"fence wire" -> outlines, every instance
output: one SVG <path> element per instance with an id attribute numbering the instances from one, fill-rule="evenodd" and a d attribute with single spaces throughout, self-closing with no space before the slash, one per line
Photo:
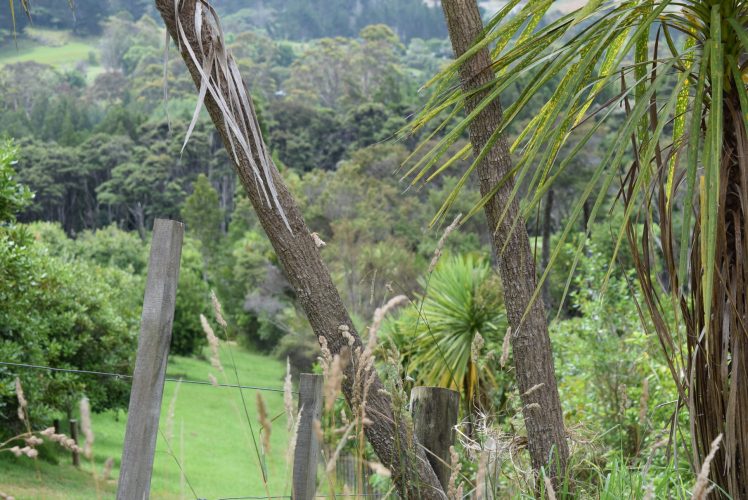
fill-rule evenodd
<path id="1" fill-rule="evenodd" d="M 229 497 L 222 497 L 215 500 L 254 500 L 277 499 L 292 499 L 292 496 L 288 495 L 281 495 L 279 496 L 251 496 Z M 359 497 L 374 497 L 383 498 L 383 495 L 379 494 L 340 494 L 335 497 L 341 499 Z M 313 498 L 330 498 L 329 495 L 317 495 Z M 199 498 L 196 500 L 207 500 Z"/>
<path id="2" fill-rule="evenodd" d="M 23 363 L 6 362 L 0 361 L 0 366 L 8 366 L 31 369 L 43 370 L 53 372 L 59 372 L 100 376 L 107 376 L 120 379 L 133 379 L 132 375 L 86 370 L 70 369 L 53 367 Z M 166 377 L 165 381 L 182 383 L 187 384 L 201 385 L 217 387 L 246 389 L 280 393 L 284 393 L 284 389 L 280 388 L 273 388 L 257 386 L 233 384 L 214 383 L 207 381 L 192 380 L 179 378 L 179 379 Z M 298 394 L 298 391 L 292 391 L 293 394 Z"/>
<path id="3" fill-rule="evenodd" d="M 98 371 L 63 368 L 53 367 L 35 364 L 0 361 L 0 366 L 4 366 L 52 372 L 58 372 L 76 374 L 111 377 L 118 379 L 132 380 L 133 376 L 126 374 Z M 213 383 L 208 381 L 181 379 L 166 377 L 165 381 L 205 386 L 246 389 L 280 393 L 285 393 L 284 389 L 249 385 Z M 215 500 L 259 500 L 282 499 L 292 499 L 291 495 L 279 495 L 275 496 L 252 496 L 222 497 Z M 377 497 L 381 498 L 381 494 L 353 494 L 343 495 L 341 494 L 340 498 L 367 497 Z M 328 498 L 328 495 L 319 495 L 314 498 Z M 208 500 L 201 498 L 196 496 L 196 500 Z M 298 391 L 290 391 L 294 394 L 298 394 Z M 181 469 L 181 464 L 177 463 Z"/>

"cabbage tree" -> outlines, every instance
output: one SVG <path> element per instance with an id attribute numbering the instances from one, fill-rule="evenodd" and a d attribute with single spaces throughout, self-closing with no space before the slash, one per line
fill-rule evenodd
<path id="1" fill-rule="evenodd" d="M 711 466 L 710 479 L 734 498 L 748 498 L 748 295 L 745 288 L 748 283 L 748 96 L 745 83 L 746 69 L 748 2 L 742 0 L 614 1 L 592 0 L 582 7 L 549 21 L 547 15 L 554 5 L 550 0 L 510 1 L 490 19 L 471 49 L 429 82 L 433 97 L 412 124 L 416 130 L 435 120 L 446 132 L 436 146 L 418 161 L 411 171 L 417 180 L 457 168 L 452 160 L 468 153 L 469 145 L 452 158 L 445 152 L 501 93 L 521 80 L 527 82 L 507 109 L 474 162 L 462 173 L 464 182 L 523 113 L 534 96 L 551 84 L 553 92 L 509 146 L 514 157 L 512 198 L 519 196 L 519 186 L 528 187 L 521 215 L 533 214 L 544 196 L 607 123 L 615 123 L 613 142 L 577 198 L 541 283 L 588 203 L 592 206 L 586 231 L 603 211 L 605 201 L 612 193 L 623 208 L 623 222 L 613 232 L 616 247 L 630 245 L 644 299 L 640 310 L 651 319 L 678 389 L 678 408 L 688 408 L 691 420 L 689 457 L 697 471 L 720 433 L 724 438 Z M 458 118 L 466 96 L 455 82 L 460 66 L 476 53 L 489 48 L 491 80 L 470 93 L 481 96 L 480 103 L 463 119 Z M 473 212 L 504 186 L 506 178 L 494 185 Z M 459 185 L 445 201 L 441 216 L 459 194 Z M 582 240 L 575 259 L 584 258 Z M 640 223 L 645 234 L 634 229 Z"/>
<path id="2" fill-rule="evenodd" d="M 494 372 L 492 364 L 484 358 L 489 351 L 498 356 L 507 327 L 500 290 L 492 278 L 492 270 L 486 261 L 467 255 L 442 259 L 432 273 L 420 283 L 426 292 L 395 320 L 386 322 L 385 336 L 393 342 L 404 357 L 408 374 L 417 384 L 449 388 L 460 391 L 464 407 L 469 412 L 488 409 L 494 391 L 504 389 L 500 385 L 506 374 Z"/>

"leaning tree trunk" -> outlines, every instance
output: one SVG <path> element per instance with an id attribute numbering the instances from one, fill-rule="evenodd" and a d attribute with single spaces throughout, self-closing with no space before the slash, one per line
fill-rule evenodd
<path id="1" fill-rule="evenodd" d="M 536 285 L 536 270 L 527 232 L 516 197 L 510 197 L 514 184 L 511 179 L 485 204 L 485 213 L 493 234 L 493 244 L 497 255 L 499 271 L 504 290 L 504 298 L 509 322 L 512 328 L 512 347 L 519 390 L 523 405 L 523 412 L 532 464 L 536 470 L 543 466 L 555 476 L 565 469 L 568 456 L 568 447 L 554 369 L 554 365 L 544 306 L 541 298 L 531 301 Z M 442 4 L 455 56 L 459 57 L 468 50 L 484 31 L 476 0 L 443 0 Z M 503 136 L 477 168 L 481 192 L 484 196 L 492 190 L 511 169 L 511 160 L 506 141 Z M 495 98 L 474 120 L 468 129 L 475 155 L 481 151 L 502 120 L 502 110 L 499 100 Z M 488 49 L 482 49 L 458 69 L 463 91 L 467 92 L 494 80 Z M 471 96 L 465 101 L 466 113 L 472 112 L 485 95 L 486 91 Z M 501 220 L 501 214 L 506 209 L 506 216 Z"/>
<path id="2" fill-rule="evenodd" d="M 368 439 L 381 461 L 391 472 L 402 495 L 407 498 L 441 499 L 445 497 L 438 480 L 423 451 L 403 419 L 394 413 L 391 400 L 374 370 L 355 373 L 363 346 L 296 203 L 270 158 L 260 156 L 265 150 L 261 137 L 249 132 L 260 130 L 251 102 L 236 104 L 236 96 L 244 86 L 232 57 L 227 52 L 215 17 L 206 15 L 212 9 L 204 0 L 156 0 L 156 5 L 171 36 L 177 45 L 198 89 L 203 79 L 193 57 L 216 86 L 219 97 L 229 104 L 222 110 L 221 105 L 209 91 L 205 96 L 204 103 L 227 149 L 244 188 L 294 290 L 296 295 L 321 343 L 325 343 L 333 355 L 349 351 L 353 361 L 347 364 L 342 391 L 351 407 L 360 404 L 362 384 L 367 384 L 366 411 L 369 420 L 364 427 Z M 235 147 L 239 141 L 235 128 L 231 128 L 224 112 L 229 113 L 242 130 L 242 140 L 249 144 L 253 158 L 248 157 L 244 149 Z M 253 166 L 268 161 L 270 179 L 256 175 Z M 277 204 L 269 203 L 263 195 L 269 188 L 271 179 L 277 192 Z M 343 335 L 350 331 L 350 341 Z M 206 64 L 212 55 L 215 62 Z M 201 8 L 196 20 L 197 4 Z"/>

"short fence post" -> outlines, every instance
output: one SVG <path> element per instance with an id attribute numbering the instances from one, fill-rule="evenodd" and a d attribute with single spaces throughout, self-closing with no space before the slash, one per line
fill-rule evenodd
<path id="1" fill-rule="evenodd" d="M 415 433 L 419 443 L 427 449 L 426 454 L 442 486 L 446 491 L 451 473 L 450 466 L 450 446 L 454 444 L 455 433 L 454 429 L 457 423 L 460 397 L 459 393 L 453 390 L 435 387 L 414 387 L 411 392 L 410 404 Z"/>
<path id="2" fill-rule="evenodd" d="M 320 420 L 322 412 L 322 395 L 323 379 L 322 375 L 308 374 L 300 374 L 299 401 L 300 417 L 294 453 L 293 472 L 293 500 L 312 500 L 316 493 L 317 466 L 319 461 L 320 443 L 313 424 L 314 420 Z"/>
<path id="3" fill-rule="evenodd" d="M 61 423 L 59 419 L 54 419 L 53 422 L 54 433 L 56 434 L 60 434 L 61 430 Z"/>
<path id="4" fill-rule="evenodd" d="M 132 383 L 123 453 L 117 493 L 117 500 L 148 499 L 149 495 L 167 361 L 171 337 L 184 228 L 182 223 L 170 220 L 156 219 L 154 225 L 141 321 L 141 328 Z"/>
<path id="5" fill-rule="evenodd" d="M 78 425 L 77 420 L 73 419 L 69 420 L 70 433 L 70 437 L 71 437 L 77 446 L 78 443 Z M 72 450 L 72 464 L 77 467 L 81 466 L 80 465 L 80 457 L 78 451 Z"/>

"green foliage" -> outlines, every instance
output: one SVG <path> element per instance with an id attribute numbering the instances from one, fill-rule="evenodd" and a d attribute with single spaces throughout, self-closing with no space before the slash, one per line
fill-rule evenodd
<path id="1" fill-rule="evenodd" d="M 14 182 L 12 167 L 15 151 L 7 144 L 0 152 L 3 187 L 0 191 L 0 206 L 9 208 L 0 228 L 0 360 L 76 369 L 129 373 L 138 315 L 138 304 L 132 300 L 132 291 L 143 286 L 139 279 L 126 272 L 84 261 L 71 261 L 63 257 L 50 255 L 42 242 L 35 240 L 29 228 L 13 223 L 14 211 L 20 209 L 29 198 L 28 190 Z M 95 380 L 88 376 L 56 372 L 42 378 L 30 371 L 19 371 L 35 419 L 48 422 L 50 417 L 62 411 L 69 411 L 84 392 L 90 399 L 95 410 L 123 407 L 127 401 L 127 383 L 116 379 Z M 5 426 L 16 427 L 19 423 L 13 419 L 16 402 L 12 383 L 16 369 L 0 367 L 0 418 Z M 53 229 L 46 233 L 60 237 Z"/>
<path id="2" fill-rule="evenodd" d="M 140 282 L 132 276 L 114 269 L 101 268 L 81 263 L 70 263 L 46 256 L 42 248 L 32 243 L 27 232 L 19 229 L 13 232 L 2 231 L 3 246 L 11 244 L 20 249 L 8 255 L 5 251 L 1 257 L 4 273 L 0 286 L 0 337 L 3 341 L 0 347 L 0 358 L 7 361 L 77 369 L 129 373 L 131 356 L 134 348 L 138 309 L 129 298 L 129 291 L 140 286 Z M 17 426 L 12 417 L 16 403 L 12 383 L 15 371 L 20 376 L 36 422 L 48 422 L 52 415 L 71 410 L 83 393 L 89 397 L 95 410 L 126 407 L 129 387 L 125 381 L 109 378 L 98 380 L 90 376 L 58 373 L 39 378 L 34 372 L 3 367 L 0 371 L 0 405 L 5 425 Z M 9 277 L 7 270 L 24 271 Z"/>
<path id="3" fill-rule="evenodd" d="M 466 410 L 487 409 L 494 400 L 504 399 L 511 379 L 507 373 L 496 369 L 497 358 L 485 354 L 500 352 L 507 326 L 500 285 L 486 262 L 467 255 L 443 259 L 432 273 L 420 281 L 424 294 L 413 302 L 397 320 L 388 322 L 383 334 L 404 355 L 407 373 L 419 384 L 451 388 L 461 393 Z"/>
<path id="4" fill-rule="evenodd" d="M 129 373 L 138 321 L 138 308 L 129 295 L 131 290 L 141 287 L 143 283 L 129 274 L 110 268 L 100 268 L 82 263 L 69 263 L 46 256 L 41 248 L 28 244 L 25 255 L 13 255 L 14 259 L 25 259 L 26 274 L 13 281 L 3 280 L 0 293 L 3 305 L 0 309 L 2 346 L 0 356 L 3 360 L 64 368 Z M 30 371 L 20 371 L 21 377 L 35 417 L 45 422 L 55 412 L 71 410 L 84 392 L 89 397 L 95 410 L 126 407 L 129 387 L 125 381 L 109 378 L 98 380 L 90 376 L 56 373 L 42 378 Z M 5 409 L 14 405 L 9 368 L 3 367 L 4 389 L 0 403 Z M 15 244 L 28 243 L 21 238 L 15 236 Z M 14 415 L 8 411 L 2 411 L 6 415 Z"/>
<path id="5" fill-rule="evenodd" d="M 224 218 L 219 202 L 218 194 L 204 174 L 199 174 L 196 181 L 193 185 L 193 193 L 187 197 L 181 209 L 188 233 L 195 237 L 200 243 L 206 268 L 210 269 L 212 260 L 219 246 L 222 235 L 221 228 Z"/>
<path id="6" fill-rule="evenodd" d="M 93 262 L 101 266 L 115 267 L 133 274 L 144 276 L 147 269 L 147 248 L 135 233 L 124 231 L 113 225 L 94 231 L 85 231 L 78 236 L 75 241 L 75 255 L 79 258 Z"/>
<path id="7" fill-rule="evenodd" d="M 365 27 L 360 34 L 361 40 L 342 38 L 322 38 L 310 45 L 301 57 L 292 64 L 289 78 L 285 85 L 290 98 L 302 102 L 312 102 L 323 107 L 338 110 L 350 104 L 381 99 L 392 105 L 398 104 L 403 98 L 403 76 L 398 55 L 404 50 L 398 38 L 388 27 L 381 25 Z"/>
<path id="8" fill-rule="evenodd" d="M 11 144 L 6 144 L 0 147 L 0 224 L 12 223 L 15 219 L 15 215 L 24 208 L 31 202 L 32 196 L 28 188 L 15 180 L 15 172 L 12 167 L 15 161 L 16 152 L 14 148 Z"/>
<path id="9" fill-rule="evenodd" d="M 199 318 L 201 313 L 207 317 L 210 313 L 210 290 L 207 283 L 203 279 L 203 260 L 196 241 L 185 237 L 182 253 L 172 333 L 170 353 L 188 356 L 199 354 L 206 343 L 206 336 L 202 329 Z"/>
<path id="10" fill-rule="evenodd" d="M 376 143 L 384 142 L 393 138 L 405 123 L 399 116 L 395 116 L 390 110 L 380 103 L 366 103 L 350 110 L 345 119 L 345 126 L 346 134 L 352 139 L 348 142 L 350 150 L 358 150 Z"/>
<path id="11" fill-rule="evenodd" d="M 122 13 L 108 18 L 104 24 L 101 52 L 102 63 L 105 68 L 122 70 L 125 75 L 130 75 L 146 66 L 159 60 L 159 52 L 163 41 L 158 24 L 150 16 L 144 16 L 136 22 L 126 13 Z"/>
<path id="12" fill-rule="evenodd" d="M 277 265 L 274 254 L 266 238 L 254 229 L 242 233 L 240 237 L 234 241 L 230 258 L 231 267 L 224 270 L 227 275 L 224 282 L 230 285 L 223 288 L 222 297 L 228 297 L 226 310 L 233 316 L 236 330 L 241 339 L 246 345 L 265 352 L 271 352 L 280 339 L 289 331 L 284 325 L 283 313 L 290 305 L 289 285 Z"/>
<path id="13" fill-rule="evenodd" d="M 194 110 L 195 87 L 178 56 L 166 63 L 168 102 L 164 103 L 163 32 L 146 12 L 146 2 L 113 0 L 100 8 L 127 12 L 98 23 L 104 28 L 100 60 L 104 71 L 61 70 L 33 62 L 8 65 L 0 75 L 0 133 L 19 138 L 18 175 L 12 173 L 12 150 L 0 149 L 0 359 L 108 371 L 130 369 L 147 265 L 149 232 L 154 216 L 182 216 L 187 223 L 171 348 L 171 352 L 200 357 L 205 341 L 198 315 L 210 316 L 210 289 L 217 291 L 229 323 L 228 335 L 254 350 L 290 359 L 295 370 L 310 371 L 319 346 L 271 247 L 237 181 L 219 138 L 203 113 L 183 153 L 184 132 Z M 418 299 L 388 320 L 380 333 L 402 352 L 381 359 L 385 379 L 409 375 L 418 383 L 455 387 L 463 393 L 467 411 L 479 409 L 495 416 L 494 444 L 513 451 L 524 430 L 516 414 L 511 363 L 502 368 L 500 359 L 506 327 L 499 284 L 488 263 L 477 255 L 487 253 L 490 231 L 479 217 L 469 218 L 442 248 L 446 255 L 430 277 L 423 275 L 442 231 L 429 225 L 446 198 L 451 202 L 443 221 L 471 212 L 481 199 L 474 180 L 459 178 L 471 165 L 463 120 L 445 108 L 435 115 L 445 126 L 423 124 L 420 137 L 391 140 L 416 103 L 416 88 L 452 55 L 447 39 L 431 39 L 436 11 L 414 1 L 373 0 L 326 2 L 324 10 L 307 1 L 222 0 L 227 42 L 256 101 L 264 136 L 310 227 L 328 244 L 320 251 L 359 331 L 365 331 L 376 308 L 398 293 Z M 601 72 L 604 57 L 622 48 L 607 43 L 595 58 L 590 52 L 564 53 L 565 61 L 589 60 L 592 73 L 563 72 L 565 65 L 550 59 L 532 68 L 510 62 L 541 54 L 509 46 L 497 27 L 499 81 L 508 110 L 505 130 L 511 139 L 527 129 L 514 148 L 525 171 L 516 195 L 528 191 L 531 201 L 524 208 L 532 235 L 538 201 L 553 181 L 556 199 L 551 217 L 551 249 L 557 250 L 548 278 L 553 303 L 567 302 L 551 328 L 560 390 L 572 438 L 592 436 L 592 445 L 575 441 L 582 457 L 569 478 L 581 496 L 607 498 L 640 497 L 650 481 L 657 497 L 683 493 L 684 463 L 668 463 L 659 432 L 672 417 L 674 388 L 655 338 L 639 322 L 633 293 L 623 276 L 606 272 L 614 256 L 628 270 L 636 263 L 634 254 L 618 246 L 618 228 L 625 226 L 625 207 L 609 207 L 614 190 L 603 182 L 600 165 L 621 145 L 618 135 L 627 131 L 643 137 L 647 131 L 617 111 L 569 125 L 566 110 L 576 117 L 590 97 L 596 106 L 616 98 L 619 73 Z M 81 393 L 89 394 L 97 409 L 122 407 L 126 396 L 121 381 L 57 374 L 42 378 L 21 371 L 38 422 L 66 412 Z M 406 160 L 430 162 L 433 147 L 456 160 L 427 190 L 409 189 L 397 179 Z M 0 367 L 0 428 L 13 419 L 13 370 Z M 573 16 L 548 17 L 529 30 L 548 34 L 556 28 L 587 40 L 591 35 L 573 28 Z M 502 495 L 532 496 L 531 478 L 499 480 Z M 502 457 L 500 472 L 506 479 L 529 467 L 520 453 Z M 658 223 L 634 224 L 634 241 L 649 233 L 651 247 L 667 236 Z M 671 78 L 646 83 L 657 88 L 657 103 L 680 83 Z M 673 211 L 682 213 L 689 176 L 670 198 Z M 663 139 L 676 138 L 684 126 L 670 119 L 661 132 Z M 474 475 L 478 457 L 467 454 L 463 472 Z M 437 94 L 452 97 L 453 80 Z M 584 205 L 578 192 L 600 197 Z M 667 174 L 648 177 L 668 187 Z M 35 191 L 34 204 L 17 180 Z M 597 285 L 608 280 L 607 294 L 599 295 Z M 576 260 L 576 271 L 566 291 L 567 277 Z M 611 84 L 598 88 L 591 79 L 599 78 Z M 627 151 L 620 159 L 622 165 L 634 159 Z M 605 215 L 605 224 L 596 224 L 594 214 Z M 546 43 L 543 50 L 557 50 L 558 43 Z M 689 223 L 676 221 L 676 235 Z M 534 2 L 519 15 L 541 8 Z M 178 359 L 179 366 L 201 362 Z"/>
<path id="14" fill-rule="evenodd" d="M 284 164 L 300 171 L 310 171 L 316 169 L 323 169 L 330 170 L 334 169 L 341 158 L 345 150 L 343 126 L 335 112 L 329 109 L 315 108 L 303 103 L 291 101 L 282 101 L 274 105 L 273 119 L 270 123 L 270 142 L 276 150 L 280 159 Z"/>
<path id="15" fill-rule="evenodd" d="M 626 457 L 635 457 L 646 447 L 663 436 L 658 435 L 662 423 L 669 420 L 675 408 L 672 399 L 675 389 L 666 362 L 661 358 L 657 337 L 649 334 L 652 325 L 642 325 L 635 301 L 642 301 L 638 290 L 632 291 L 626 278 L 615 273 L 604 296 L 600 295 L 595 286 L 605 276 L 608 254 L 600 252 L 591 242 L 589 253 L 583 262 L 575 284 L 577 291 L 571 295 L 574 317 L 552 323 L 551 334 L 555 346 L 557 370 L 566 416 L 584 427 L 585 431 L 600 436 L 598 440 L 613 449 L 617 449 Z"/>
<path id="16" fill-rule="evenodd" d="M 362 1 L 346 0 L 279 0 L 275 18 L 268 29 L 284 38 L 304 40 L 319 38 L 326 36 L 355 36 L 356 32 L 368 24 L 385 23 L 406 39 L 413 37 L 429 38 L 442 37 L 445 33 L 444 22 L 438 8 L 428 6 L 420 0 L 366 0 Z"/>

